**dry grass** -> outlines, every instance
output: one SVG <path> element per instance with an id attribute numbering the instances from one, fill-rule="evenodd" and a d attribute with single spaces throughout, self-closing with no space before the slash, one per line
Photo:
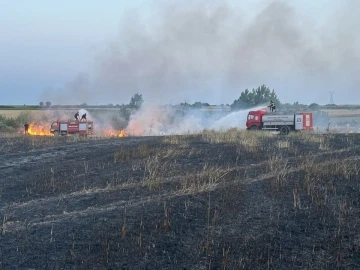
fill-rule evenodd
<path id="1" fill-rule="evenodd" d="M 154 155 L 159 151 L 159 146 L 151 147 L 145 144 L 141 144 L 136 147 L 137 148 L 131 147 L 122 147 L 114 152 L 114 162 L 120 162 L 133 160 L 141 158 L 147 158 Z"/>
<path id="2" fill-rule="evenodd" d="M 358 109 L 353 110 L 343 109 L 332 109 L 328 110 L 322 110 L 329 114 L 329 116 L 334 117 L 339 116 L 356 115 L 360 116 L 360 110 Z"/>
<path id="3" fill-rule="evenodd" d="M 218 184 L 220 180 L 224 179 L 229 172 L 230 171 L 222 168 L 224 167 L 214 166 L 210 166 L 206 163 L 198 172 L 194 173 L 188 174 L 182 177 L 180 181 L 181 185 L 181 191 L 186 194 L 195 194 L 209 191 L 215 189 Z"/>
<path id="4" fill-rule="evenodd" d="M 57 109 L 47 110 L 46 109 L 40 110 L 1 110 L 0 108 L 0 115 L 5 115 L 3 116 L 15 118 L 19 116 L 20 114 L 25 113 L 30 115 L 35 119 L 41 119 L 45 116 L 49 114 L 50 111 L 53 115 L 60 114 L 66 112 L 71 116 L 73 115 L 74 109 L 63 109 L 55 110 Z"/>
<path id="5" fill-rule="evenodd" d="M 10 118 L 15 118 L 19 116 L 22 112 L 25 112 L 22 110 L 0 110 L 0 115 L 3 115 Z M 31 113 L 31 111 L 28 112 Z"/>
<path id="6" fill-rule="evenodd" d="M 262 139 L 273 136 L 270 132 L 258 131 L 250 132 L 245 130 L 231 129 L 226 131 L 222 131 L 206 130 L 202 132 L 202 138 L 204 142 L 213 143 L 238 143 L 249 146 L 249 147 L 253 146 L 257 146 L 262 140 Z"/>
<path id="7" fill-rule="evenodd" d="M 155 156 L 147 158 L 145 162 L 144 163 L 144 175 L 142 181 L 143 186 L 147 187 L 150 191 L 159 188 L 161 180 L 162 180 L 162 171 L 166 165 L 166 164 L 159 162 L 159 158 L 156 154 Z"/>
<path id="8" fill-rule="evenodd" d="M 31 115 L 31 117 L 35 118 L 36 119 L 40 119 L 46 115 L 47 113 L 47 111 L 43 110 L 0 110 L 0 115 L 3 115 L 7 117 L 15 118 L 19 116 L 20 114 L 25 113 Z M 60 113 L 60 110 L 59 111 Z"/>
<path id="9" fill-rule="evenodd" d="M 117 146 L 104 144 L 75 156 L 72 151 L 67 152 L 59 167 L 54 163 L 49 167 L 42 165 L 18 192 L 20 198 L 34 198 L 22 214 L 26 214 L 44 199 L 43 205 L 55 200 L 54 213 L 43 206 L 37 213 L 36 222 L 51 224 L 43 230 L 37 230 L 36 233 L 48 233 L 47 238 L 41 235 L 41 244 L 45 238 L 53 244 L 53 238 L 63 221 L 67 229 L 78 219 L 87 219 L 72 231 L 66 230 L 64 239 L 57 238 L 56 243 L 66 242 L 66 264 L 81 265 L 88 269 L 94 268 L 94 259 L 99 269 L 116 269 L 125 261 L 140 269 L 149 262 L 150 255 L 161 262 L 148 268 L 158 269 L 165 265 L 178 270 L 190 265 L 198 269 L 274 269 L 283 267 L 291 269 L 305 261 L 316 265 L 317 269 L 327 269 L 335 264 L 337 268 L 346 268 L 360 249 L 360 238 L 356 232 L 360 223 L 356 204 L 358 200 L 360 168 L 358 152 L 359 140 L 353 136 L 318 135 L 298 133 L 287 136 L 279 136 L 266 132 L 252 132 L 233 129 L 222 132 L 208 130 L 196 135 L 180 136 L 176 135 L 125 141 L 115 140 L 111 142 Z M 1 211 L 3 237 L 8 237 L 15 226 L 13 220 L 17 217 L 22 218 L 21 214 L 14 214 L 17 204 L 11 204 L 11 209 Z M 21 138 L 33 148 L 46 144 L 57 144 L 55 138 Z M 76 148 L 79 138 L 59 138 Z M 14 139 L 4 140 L 5 144 L 20 143 Z M 29 238 L 37 229 L 33 221 Z M 86 154 L 94 151 L 90 160 Z M 72 161 L 82 158 L 76 165 Z M 7 190 L 1 190 L 3 194 L 7 195 Z M 66 160 L 73 156 L 74 160 Z"/>
<path id="10" fill-rule="evenodd" d="M 288 136 L 292 138 L 296 139 L 305 143 L 308 144 L 312 145 L 322 151 L 332 150 L 331 149 L 331 142 L 334 138 L 334 134 L 328 133 L 330 134 L 314 134 L 310 132 L 300 132 L 296 133 L 293 133 Z"/>
<path id="11" fill-rule="evenodd" d="M 190 143 L 197 140 L 198 136 L 199 135 L 167 135 L 163 137 L 162 142 L 163 144 L 168 145 L 181 145 L 184 147 L 190 146 L 189 145 Z"/>
<path id="12" fill-rule="evenodd" d="M 315 143 L 320 143 L 324 140 L 324 136 L 326 135 L 319 135 L 308 132 L 296 132 L 288 134 L 290 135 L 288 136 L 295 139 L 298 139 L 304 142 L 308 143 L 317 144 Z"/>

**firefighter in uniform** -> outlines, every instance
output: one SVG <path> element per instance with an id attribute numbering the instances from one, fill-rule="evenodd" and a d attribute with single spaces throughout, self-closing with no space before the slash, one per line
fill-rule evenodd
<path id="1" fill-rule="evenodd" d="M 80 121 L 84 120 L 85 122 L 86 120 L 86 114 L 85 112 L 82 116 Z"/>
<path id="2" fill-rule="evenodd" d="M 77 112 L 74 116 L 76 121 L 80 120 L 79 119 L 79 112 Z"/>
<path id="3" fill-rule="evenodd" d="M 273 112 L 276 108 L 275 104 L 271 99 L 270 104 L 268 107 L 270 108 L 271 112 Z"/>
<path id="4" fill-rule="evenodd" d="M 25 135 L 29 134 L 28 133 L 28 131 L 29 125 L 26 121 L 24 125 Z"/>

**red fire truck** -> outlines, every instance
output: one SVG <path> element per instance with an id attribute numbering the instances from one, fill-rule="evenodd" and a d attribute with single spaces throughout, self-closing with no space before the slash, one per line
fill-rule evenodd
<path id="1" fill-rule="evenodd" d="M 94 129 L 93 131 L 94 126 L 93 121 L 70 121 L 72 120 L 64 121 L 59 121 L 59 120 L 52 123 L 50 129 L 50 133 L 54 134 L 55 135 L 60 135 L 77 134 L 85 136 L 94 134 Z"/>
<path id="2" fill-rule="evenodd" d="M 263 110 L 251 111 L 248 114 L 247 119 L 246 126 L 248 130 L 266 130 L 279 131 L 283 135 L 287 135 L 290 131 L 303 130 L 313 130 L 313 118 L 311 112 L 299 112 L 292 114 L 284 114 L 273 112 L 267 112 L 264 108 Z"/>

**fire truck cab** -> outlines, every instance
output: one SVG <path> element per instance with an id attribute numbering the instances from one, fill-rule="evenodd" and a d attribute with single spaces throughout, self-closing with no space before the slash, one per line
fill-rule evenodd
<path id="1" fill-rule="evenodd" d="M 51 133 L 55 135 L 60 135 L 77 134 L 85 136 L 94 134 L 93 125 L 93 121 L 84 121 L 86 122 L 78 121 L 70 121 L 72 120 L 64 121 L 59 121 L 59 120 L 52 123 L 50 129 L 50 133 Z"/>
<path id="2" fill-rule="evenodd" d="M 259 130 L 262 125 L 262 117 L 265 113 L 266 115 L 266 110 L 259 110 L 255 111 L 250 111 L 248 114 L 247 119 L 246 126 L 248 130 Z"/>

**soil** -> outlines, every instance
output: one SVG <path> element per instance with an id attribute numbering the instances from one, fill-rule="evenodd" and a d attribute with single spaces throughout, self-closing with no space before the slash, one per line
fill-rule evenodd
<path id="1" fill-rule="evenodd" d="M 217 140 L 203 135 L 111 138 L 112 139 L 59 137 L 32 137 L 24 136 L 0 138 L 0 269 L 360 269 L 360 134 L 311 135 L 315 138 L 296 136 L 258 136 L 260 143 L 249 146 L 245 141 Z"/>

